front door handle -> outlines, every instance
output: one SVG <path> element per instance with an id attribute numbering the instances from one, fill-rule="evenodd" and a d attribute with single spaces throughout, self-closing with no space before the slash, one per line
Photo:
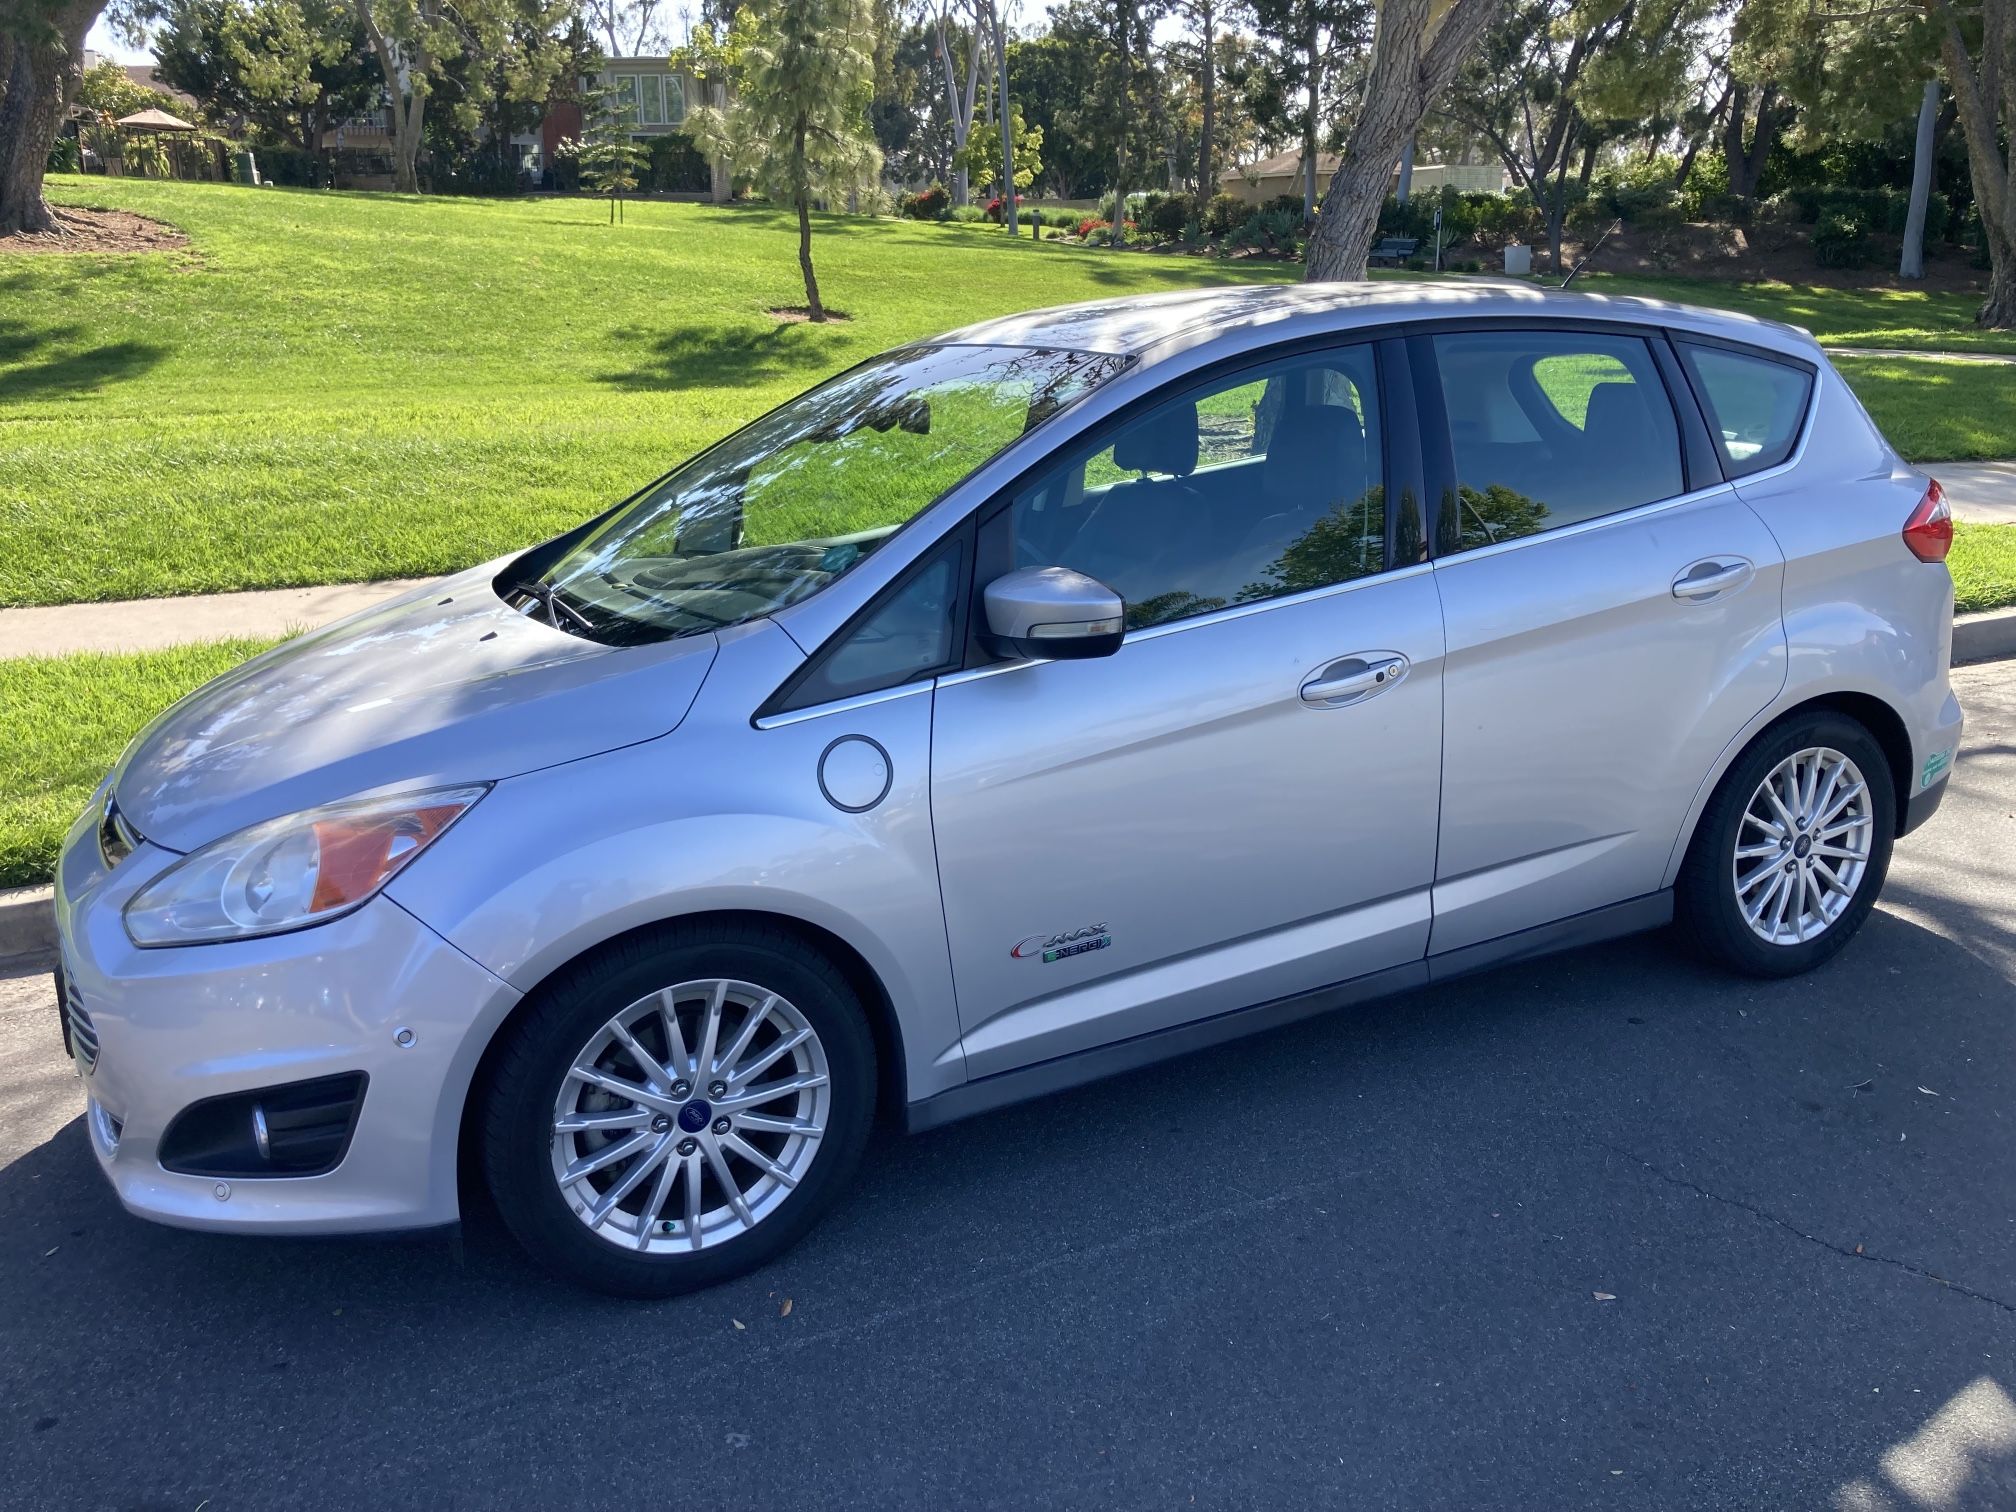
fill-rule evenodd
<path id="1" fill-rule="evenodd" d="M 1321 668 L 1300 686 L 1299 695 L 1304 703 L 1321 708 L 1345 707 L 1362 701 L 1397 684 L 1405 676 L 1409 663 L 1405 656 L 1392 652 L 1366 652 L 1334 660 Z"/>
<path id="2" fill-rule="evenodd" d="M 1754 565 L 1744 558 L 1709 558 L 1690 564 L 1673 581 L 1671 590 L 1674 597 L 1683 601 L 1704 602 L 1734 591 L 1747 583 L 1754 574 Z"/>

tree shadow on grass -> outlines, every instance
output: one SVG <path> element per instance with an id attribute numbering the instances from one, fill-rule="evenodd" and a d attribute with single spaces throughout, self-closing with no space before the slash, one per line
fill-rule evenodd
<path id="1" fill-rule="evenodd" d="M 628 365 L 596 376 L 597 381 L 624 389 L 648 391 L 750 387 L 781 378 L 803 375 L 806 379 L 829 371 L 846 356 L 845 328 L 820 327 L 801 322 L 767 326 L 684 326 L 623 342 Z"/>
<path id="2" fill-rule="evenodd" d="M 165 347 L 137 341 L 122 341 L 56 354 L 50 349 L 71 345 L 84 334 L 81 326 L 35 326 L 23 321 L 0 319 L 0 403 L 87 393 L 138 376 L 168 355 Z"/>

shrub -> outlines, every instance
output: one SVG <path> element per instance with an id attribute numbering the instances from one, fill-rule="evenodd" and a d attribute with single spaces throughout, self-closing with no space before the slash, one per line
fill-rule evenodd
<path id="1" fill-rule="evenodd" d="M 58 136 L 53 142 L 48 156 L 46 168 L 49 173 L 75 173 L 81 171 L 81 150 L 78 140 L 74 137 Z"/>
<path id="2" fill-rule="evenodd" d="M 1833 268 L 1857 268 L 1866 266 L 1871 258 L 1865 223 L 1849 209 L 1837 208 L 1823 211 L 1812 235 L 1812 245 L 1815 261 L 1819 266 Z"/>
<path id="3" fill-rule="evenodd" d="M 1237 234 L 1236 239 L 1239 244 L 1265 251 L 1272 251 L 1293 255 L 1298 249 L 1302 224 L 1300 214 L 1279 210 L 1262 209 L 1251 212 Z"/>
<path id="4" fill-rule="evenodd" d="M 1196 220 L 1196 207 L 1194 198 L 1189 194 L 1179 193 L 1159 198 L 1153 206 L 1144 213 L 1143 222 L 1159 239 L 1172 240 L 1184 236 L 1188 226 Z"/>
<path id="5" fill-rule="evenodd" d="M 1004 224 L 1005 211 L 1003 198 L 997 195 L 989 201 L 985 208 L 985 214 L 986 218 L 996 224 Z M 1018 194 L 1015 198 L 1015 204 L 1019 209 L 1021 198 Z"/>
<path id="6" fill-rule="evenodd" d="M 1259 208 L 1264 213 L 1287 214 L 1293 216 L 1298 223 L 1302 220 L 1304 211 L 1304 199 L 1300 192 L 1277 195 L 1266 201 Z"/>
<path id="7" fill-rule="evenodd" d="M 1201 223 L 1204 234 L 1213 239 L 1231 236 L 1253 211 L 1239 196 L 1222 191 L 1212 196 L 1203 208 Z"/>
<path id="8" fill-rule="evenodd" d="M 899 212 L 904 217 L 919 220 L 936 220 L 944 218 L 950 205 L 949 191 L 941 184 L 934 183 L 927 188 L 914 194 L 904 195 L 899 202 Z"/>
<path id="9" fill-rule="evenodd" d="M 1076 233 L 1081 239 L 1110 229 L 1110 222 L 1102 217 L 1095 215 L 1082 218 L 1079 222 Z"/>
<path id="10" fill-rule="evenodd" d="M 949 212 L 949 220 L 959 223 L 976 223 L 984 221 L 987 217 L 984 211 L 979 207 L 971 205 L 953 207 Z"/>

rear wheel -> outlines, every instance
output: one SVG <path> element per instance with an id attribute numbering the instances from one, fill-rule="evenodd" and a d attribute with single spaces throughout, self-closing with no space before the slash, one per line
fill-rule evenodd
<path id="1" fill-rule="evenodd" d="M 1884 879 L 1897 826 L 1891 769 L 1882 749 L 1863 726 L 1844 715 L 1823 712 L 1795 716 L 1766 731 L 1730 768 L 1702 816 L 1677 886 L 1680 923 L 1698 949 L 1724 964 L 1755 975 L 1784 976 L 1812 969 L 1842 948 L 1872 910 Z"/>
<path id="2" fill-rule="evenodd" d="M 549 984 L 515 1027 L 492 1084 L 483 1127 L 484 1167 L 503 1218 L 528 1252 L 553 1270 L 594 1289 L 630 1296 L 668 1296 L 739 1275 L 786 1249 L 831 1204 L 857 1164 L 871 1124 L 876 1081 L 873 1046 L 860 1003 L 828 960 L 785 931 L 760 926 L 709 932 L 675 926 L 624 942 Z"/>

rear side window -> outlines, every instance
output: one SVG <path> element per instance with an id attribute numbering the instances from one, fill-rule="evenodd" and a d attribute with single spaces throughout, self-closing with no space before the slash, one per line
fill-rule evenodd
<path id="1" fill-rule="evenodd" d="M 1761 356 L 1681 341 L 1677 344 L 1697 392 L 1706 410 L 1729 477 L 1743 476 L 1778 465 L 1788 458 L 1800 434 L 1812 386 L 1812 375 L 1807 369 Z"/>
<path id="2" fill-rule="evenodd" d="M 1432 338 L 1449 421 L 1458 486 L 1457 518 L 1442 522 L 1442 551 L 1460 551 L 1542 532 L 1681 494 L 1684 488 L 1679 432 L 1673 409 L 1651 351 L 1642 338 L 1567 331 L 1511 330 L 1441 334 Z"/>

